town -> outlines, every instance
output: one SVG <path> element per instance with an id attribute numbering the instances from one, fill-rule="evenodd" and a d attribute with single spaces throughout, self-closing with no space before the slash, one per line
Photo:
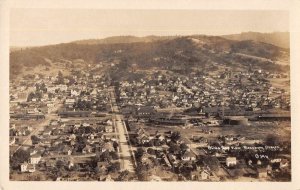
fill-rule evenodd
<path id="1" fill-rule="evenodd" d="M 31 73 L 10 82 L 10 180 L 33 181 L 51 180 L 56 181 L 289 181 L 291 177 L 291 150 L 290 93 L 289 84 L 282 85 L 283 82 L 289 82 L 289 75 L 278 72 L 270 72 L 262 69 L 252 68 L 245 70 L 221 66 L 213 72 L 193 72 L 188 75 L 178 73 L 168 70 L 148 70 L 146 76 L 130 80 L 113 81 L 109 75 L 110 70 L 118 67 L 118 63 L 90 65 L 81 60 L 72 61 L 85 66 L 68 68 L 68 62 L 58 64 L 58 69 L 51 73 L 45 65 L 44 74 Z M 133 64 L 132 72 L 140 72 Z"/>

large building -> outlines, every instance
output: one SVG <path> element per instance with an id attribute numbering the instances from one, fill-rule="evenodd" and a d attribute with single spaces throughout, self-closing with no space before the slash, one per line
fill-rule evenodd
<path id="1" fill-rule="evenodd" d="M 230 117 L 225 117 L 223 120 L 223 124 L 226 125 L 240 125 L 244 126 L 249 125 L 248 122 L 248 118 L 241 116 L 232 116 Z"/>

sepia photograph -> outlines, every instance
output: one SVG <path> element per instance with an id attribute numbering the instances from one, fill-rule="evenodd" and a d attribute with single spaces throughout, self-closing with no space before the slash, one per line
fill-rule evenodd
<path id="1" fill-rule="evenodd" d="M 9 10 L 8 47 L 9 69 L 7 90 L 9 98 L 7 133 L 9 141 L 7 147 L 9 154 L 7 159 L 8 177 L 10 182 L 75 182 L 87 181 L 100 183 L 111 182 L 181 182 L 187 184 L 193 182 L 218 182 L 225 185 L 225 182 L 292 182 L 292 177 L 295 173 L 292 146 L 292 122 L 291 87 L 291 12 L 285 9 L 251 9 L 247 10 L 231 9 L 170 9 L 166 8 L 144 9 L 79 8 L 16 7 Z"/>

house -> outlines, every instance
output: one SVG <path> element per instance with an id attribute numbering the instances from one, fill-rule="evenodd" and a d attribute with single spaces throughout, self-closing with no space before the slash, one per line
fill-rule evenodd
<path id="1" fill-rule="evenodd" d="M 136 137 L 139 144 L 145 144 L 150 142 L 150 139 L 148 135 L 144 134 L 141 134 L 143 135 L 140 135 Z"/>
<path id="2" fill-rule="evenodd" d="M 56 161 L 54 160 L 48 159 L 50 160 L 47 160 L 45 164 L 46 165 L 46 169 L 47 167 L 48 169 L 56 167 Z"/>
<path id="3" fill-rule="evenodd" d="M 106 174 L 108 170 L 107 167 L 107 162 L 97 162 L 97 168 L 96 169 L 98 173 L 102 174 Z"/>
<path id="4" fill-rule="evenodd" d="M 257 171 L 258 178 L 267 178 L 268 173 L 267 175 L 267 169 L 265 168 L 258 168 Z"/>
<path id="5" fill-rule="evenodd" d="M 142 106 L 144 107 L 139 107 L 137 110 L 137 116 L 140 118 L 148 118 L 154 114 L 155 112 L 154 108 L 150 106 Z"/>
<path id="6" fill-rule="evenodd" d="M 67 157 L 63 160 L 65 164 L 69 169 L 73 167 L 74 165 L 74 159 L 71 157 Z"/>
<path id="7" fill-rule="evenodd" d="M 72 153 L 72 148 L 68 146 L 65 146 L 62 151 L 64 153 L 62 154 L 71 155 Z"/>
<path id="8" fill-rule="evenodd" d="M 112 152 L 114 152 L 114 148 L 111 142 L 106 142 L 103 146 L 101 151 L 103 152 L 107 151 Z"/>
<path id="9" fill-rule="evenodd" d="M 111 175 L 107 175 L 107 176 L 104 181 L 114 181 L 111 177 Z"/>
<path id="10" fill-rule="evenodd" d="M 21 172 L 31 172 L 29 173 L 35 172 L 35 165 L 33 164 L 29 164 L 25 162 L 26 163 L 21 164 L 20 167 Z"/>
<path id="11" fill-rule="evenodd" d="M 41 140 L 40 143 L 42 146 L 51 147 L 51 140 L 46 138 L 45 138 Z"/>
<path id="12" fill-rule="evenodd" d="M 26 136 L 29 132 L 23 129 L 19 130 L 16 131 L 16 136 Z"/>
<path id="13" fill-rule="evenodd" d="M 287 168 L 289 165 L 289 163 L 287 159 L 282 159 L 280 163 L 280 168 L 282 169 L 283 168 Z"/>
<path id="14" fill-rule="evenodd" d="M 35 165 L 33 164 L 29 164 L 27 167 L 28 172 L 33 173 L 31 172 L 35 172 Z"/>
<path id="15" fill-rule="evenodd" d="M 28 163 L 24 162 L 26 163 L 22 163 L 20 166 L 21 173 L 22 172 L 27 172 Z"/>
<path id="16" fill-rule="evenodd" d="M 79 96 L 80 94 L 80 90 L 75 89 L 71 89 L 70 93 L 72 97 L 73 96 Z"/>
<path id="17" fill-rule="evenodd" d="M 82 150 L 83 155 L 84 154 L 91 153 L 92 151 L 92 147 L 90 145 L 86 145 Z"/>
<path id="18" fill-rule="evenodd" d="M 51 129 L 46 129 L 43 133 L 43 135 L 51 135 L 52 132 Z"/>
<path id="19" fill-rule="evenodd" d="M 170 153 L 168 153 L 167 156 L 168 159 L 172 166 L 173 166 L 177 164 L 176 157 L 176 156 Z"/>
<path id="20" fill-rule="evenodd" d="M 165 141 L 165 136 L 163 135 L 158 135 L 157 138 L 160 142 Z"/>
<path id="21" fill-rule="evenodd" d="M 9 140 L 9 145 L 11 145 L 15 144 L 16 140 L 15 137 L 10 137 Z"/>
<path id="22" fill-rule="evenodd" d="M 106 127 L 105 125 L 105 132 L 113 132 L 113 127 L 111 125 L 107 125 Z"/>
<path id="23" fill-rule="evenodd" d="M 201 170 L 203 171 L 195 170 L 197 171 L 192 171 L 190 175 L 191 175 L 191 180 L 197 180 L 195 181 L 202 180 L 208 180 L 210 175 L 210 173 L 206 170 Z"/>
<path id="24" fill-rule="evenodd" d="M 68 87 L 67 85 L 61 84 L 56 86 L 62 91 L 67 91 Z"/>
<path id="25" fill-rule="evenodd" d="M 209 179 L 210 173 L 206 170 L 202 170 L 201 173 L 201 178 L 202 180 L 206 180 Z"/>
<path id="26" fill-rule="evenodd" d="M 38 164 L 39 163 L 41 159 L 41 155 L 39 154 L 34 154 L 36 155 L 32 155 L 30 158 L 30 163 L 33 164 Z"/>
<path id="27" fill-rule="evenodd" d="M 140 136 L 146 133 L 147 132 L 143 129 L 145 128 L 138 128 L 136 131 L 137 135 Z"/>
<path id="28" fill-rule="evenodd" d="M 31 156 L 37 153 L 37 151 L 34 147 L 33 149 L 30 149 L 30 156 Z"/>
<path id="29" fill-rule="evenodd" d="M 81 125 L 84 127 L 90 127 L 90 123 L 87 123 L 85 122 Z"/>
<path id="30" fill-rule="evenodd" d="M 196 155 L 195 154 L 188 150 L 186 151 L 185 152 L 181 157 L 182 160 L 187 161 L 196 160 Z"/>
<path id="31" fill-rule="evenodd" d="M 235 166 L 237 164 L 237 160 L 236 157 L 227 157 L 226 160 L 226 166 L 228 167 Z"/>
<path id="32" fill-rule="evenodd" d="M 109 126 L 113 126 L 111 125 L 113 124 L 111 120 L 107 120 L 106 124 Z"/>
<path id="33" fill-rule="evenodd" d="M 94 139 L 96 135 L 92 133 L 93 134 L 89 134 L 87 137 L 88 139 L 93 140 Z"/>
<path id="34" fill-rule="evenodd" d="M 76 101 L 74 98 L 68 98 L 65 100 L 65 104 L 68 105 L 74 105 Z"/>

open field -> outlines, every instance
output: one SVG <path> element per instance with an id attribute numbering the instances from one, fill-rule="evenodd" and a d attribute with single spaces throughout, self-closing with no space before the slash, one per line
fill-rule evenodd
<path id="1" fill-rule="evenodd" d="M 272 86 L 276 88 L 280 88 L 286 90 L 288 92 L 290 92 L 290 79 L 288 78 L 271 78 L 269 79 L 268 79 L 272 85 Z"/>
<path id="2" fill-rule="evenodd" d="M 275 135 L 283 141 L 289 141 L 291 137 L 291 130 L 290 123 L 286 122 L 270 122 L 260 123 L 256 122 L 248 126 L 237 126 L 215 127 L 206 127 L 208 126 L 200 127 L 194 127 L 184 128 L 181 126 L 163 126 L 145 125 L 143 129 L 147 130 L 150 134 L 154 134 L 157 130 L 162 133 L 169 131 L 178 131 L 184 136 L 188 138 L 192 138 L 192 136 L 201 136 L 208 139 L 213 140 L 219 136 L 232 135 L 237 135 L 244 136 L 248 138 L 259 139 L 263 139 L 270 135 Z M 212 134 L 206 134 L 202 132 L 202 128 L 204 130 L 212 131 Z M 139 126 L 143 126 L 140 123 Z"/>

